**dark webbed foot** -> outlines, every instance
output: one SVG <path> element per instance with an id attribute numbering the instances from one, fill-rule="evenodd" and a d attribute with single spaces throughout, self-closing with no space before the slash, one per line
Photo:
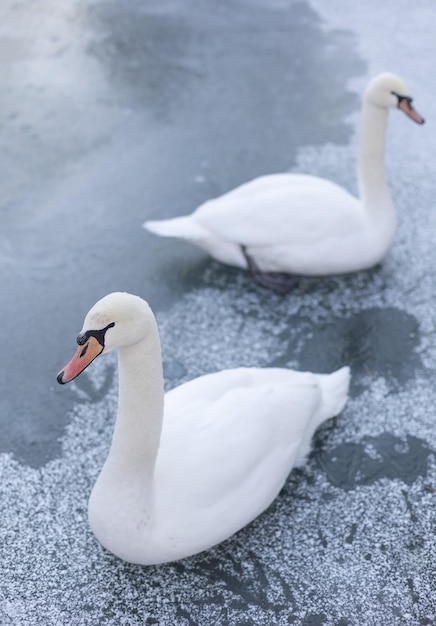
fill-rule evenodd
<path id="1" fill-rule="evenodd" d="M 253 258 L 249 255 L 245 246 L 241 245 L 242 252 L 247 262 L 248 269 L 257 283 L 281 295 L 285 295 L 294 289 L 297 286 L 298 280 L 291 275 L 283 272 L 261 272 Z"/>

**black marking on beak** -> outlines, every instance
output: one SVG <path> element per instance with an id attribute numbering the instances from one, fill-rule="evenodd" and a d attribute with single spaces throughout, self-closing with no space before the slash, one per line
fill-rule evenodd
<path id="1" fill-rule="evenodd" d="M 64 370 L 62 370 L 57 376 L 57 382 L 60 384 L 65 384 L 63 380 L 64 372 Z"/>
<path id="2" fill-rule="evenodd" d="M 104 349 L 105 341 L 105 334 L 108 329 L 115 326 L 115 322 L 108 324 L 105 328 L 98 330 L 93 330 L 87 331 L 78 335 L 76 340 L 78 345 L 84 345 L 92 335 Z M 87 350 L 87 345 L 84 349 L 79 356 L 83 357 Z"/>
<path id="3" fill-rule="evenodd" d="M 413 109 L 412 105 L 413 99 L 412 97 L 399 94 L 397 92 L 393 91 L 390 92 L 397 97 L 398 101 L 397 107 L 398 105 L 398 108 L 403 100 L 407 101 L 408 104 L 411 109 Z"/>
<path id="4" fill-rule="evenodd" d="M 406 99 L 409 104 L 414 101 L 412 100 L 414 99 L 409 96 L 403 96 L 395 91 L 391 91 L 391 93 L 393 96 L 397 96 L 398 100 L 398 106 L 399 106 L 401 101 Z"/>
<path id="5" fill-rule="evenodd" d="M 413 97 L 401 95 L 393 91 L 391 93 L 396 96 L 398 100 L 397 107 L 401 110 L 411 119 L 417 123 L 421 125 L 425 123 L 424 118 L 416 111 L 412 105 Z"/>

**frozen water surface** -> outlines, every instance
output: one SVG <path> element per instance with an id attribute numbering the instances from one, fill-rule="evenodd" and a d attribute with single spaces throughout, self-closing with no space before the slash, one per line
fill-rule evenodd
<path id="1" fill-rule="evenodd" d="M 4 87 L 2 126 L 2 227 L 0 239 L 4 373 L 0 405 L 2 426 L 0 547 L 1 553 L 0 624 L 5 625 L 312 625 L 430 625 L 436 622 L 435 578 L 435 394 L 433 380 L 436 344 L 434 235 L 436 231 L 433 122 L 436 108 L 431 80 L 436 47 L 432 26 L 436 10 L 431 1 L 391 2 L 344 3 L 236 0 L 217 7 L 214 3 L 130 3 L 70 1 L 55 9 L 54 2 L 6 2 L 1 7 L 0 36 Z M 240 365 L 278 365 L 326 372 L 349 362 L 353 373 L 352 395 L 344 413 L 319 429 L 306 467 L 292 473 L 277 501 L 256 521 L 217 548 L 178 563 L 146 568 L 123 563 L 102 549 L 89 531 L 86 512 L 88 495 L 110 444 L 116 401 L 116 361 L 113 355 L 97 361 L 69 387 L 56 389 L 55 374 L 71 354 L 86 311 L 100 296 L 119 288 L 147 297 L 155 309 L 161 333 L 167 389 L 207 372 Z M 283 299 L 257 287 L 245 273 L 216 264 L 182 243 L 159 240 L 140 230 L 140 222 L 151 216 L 183 214 L 204 199 L 263 172 L 287 169 L 325 175 L 355 192 L 358 96 L 369 77 L 385 69 L 401 73 L 428 125 L 416 127 L 400 114 L 391 114 L 385 163 L 399 214 L 399 232 L 393 249 L 380 267 L 352 276 L 301 280 L 296 291 Z"/>

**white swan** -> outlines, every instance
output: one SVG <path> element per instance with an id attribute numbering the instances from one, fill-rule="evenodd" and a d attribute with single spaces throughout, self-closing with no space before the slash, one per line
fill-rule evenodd
<path id="1" fill-rule="evenodd" d="M 371 267 L 382 259 L 392 243 L 396 228 L 396 213 L 385 178 L 383 160 L 388 109 L 398 107 L 419 124 L 425 120 L 414 110 L 406 87 L 400 78 L 390 73 L 381 73 L 369 82 L 363 98 L 358 172 L 360 199 L 355 198 L 344 189 L 328 180 L 312 176 L 287 173 L 262 176 L 200 206 L 191 215 L 160 221 L 147 221 L 142 225 L 150 231 L 159 235 L 185 239 L 205 250 L 213 257 L 221 262 L 243 268 L 249 267 L 258 281 L 278 291 L 286 292 L 294 281 L 283 280 L 283 276 L 273 276 L 277 272 L 318 276 L 356 271 Z"/>
<path id="2" fill-rule="evenodd" d="M 349 368 L 345 367 L 329 375 L 296 372 L 284 369 L 239 368 L 205 375 L 180 386 L 165 395 L 165 416 L 163 420 L 164 393 L 159 335 L 155 319 L 147 303 L 139 297 L 124 293 L 112 293 L 97 302 L 86 316 L 83 328 L 77 339 L 79 347 L 72 359 L 58 375 L 58 381 L 63 384 L 72 380 L 99 354 L 119 349 L 119 389 L 118 412 L 110 451 L 92 492 L 89 503 L 89 519 L 92 530 L 101 544 L 122 559 L 139 564 L 157 564 L 182 558 L 202 551 L 226 539 L 251 521 L 271 504 L 283 486 L 291 469 L 302 464 L 309 450 L 311 437 L 321 423 L 340 412 L 346 402 L 349 382 Z"/>

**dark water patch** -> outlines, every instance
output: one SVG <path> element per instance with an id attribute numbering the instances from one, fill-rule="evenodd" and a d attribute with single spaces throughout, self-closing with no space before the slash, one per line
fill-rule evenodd
<path id="1" fill-rule="evenodd" d="M 419 595 L 415 592 L 414 582 L 412 578 L 407 578 L 407 584 L 410 591 L 411 597 L 414 604 L 418 603 L 420 599 Z"/>
<path id="2" fill-rule="evenodd" d="M 409 499 L 408 494 L 408 492 L 404 489 L 403 488 L 402 493 L 402 494 L 404 498 L 406 506 L 410 516 L 411 521 L 414 523 L 417 521 L 417 518 L 413 508 L 412 504 Z"/>
<path id="3" fill-rule="evenodd" d="M 323 548 L 327 548 L 328 546 L 328 542 L 321 529 L 318 529 L 318 537 Z"/>
<path id="4" fill-rule="evenodd" d="M 101 5 L 94 5 L 89 12 L 89 21 L 99 34 L 88 46 L 87 52 L 98 59 L 106 70 L 107 78 L 123 88 L 113 90 L 111 96 L 117 104 L 129 104 L 134 96 L 139 97 L 148 108 L 152 108 L 159 117 L 166 118 L 169 110 L 179 103 L 181 96 L 194 78 L 199 79 L 203 73 L 202 65 L 199 59 L 190 58 L 189 51 L 192 45 L 192 29 L 187 15 L 180 11 L 176 13 L 161 11 L 151 3 L 131 3 L 122 7 L 119 3 L 108 2 Z"/>
<path id="5" fill-rule="evenodd" d="M 302 622 L 302 626 L 322 626 L 327 620 L 327 616 L 323 613 L 310 613 L 305 616 Z"/>
<path id="6" fill-rule="evenodd" d="M 404 440 L 389 433 L 384 433 L 377 437 L 365 437 L 358 443 L 351 442 L 341 444 L 331 450 L 316 450 L 315 455 L 323 469 L 329 482 L 336 487 L 339 487 L 346 491 L 350 491 L 361 485 L 370 485 L 384 478 L 391 480 L 398 479 L 408 485 L 412 485 L 419 477 L 425 477 L 428 470 L 428 459 L 431 451 L 423 440 L 410 435 Z M 346 540 L 351 543 L 354 536 L 350 532 L 350 538 Z"/>
<path id="7" fill-rule="evenodd" d="M 355 523 L 353 523 L 351 527 L 349 535 L 345 538 L 345 542 L 348 544 L 352 544 L 354 540 L 356 534 L 357 528 L 357 524 Z"/>
<path id="8" fill-rule="evenodd" d="M 163 366 L 164 378 L 173 381 L 182 379 L 187 373 L 186 367 L 181 363 L 177 361 L 164 361 Z"/>
<path id="9" fill-rule="evenodd" d="M 418 350 L 420 338 L 418 322 L 414 316 L 394 307 L 367 309 L 344 318 L 333 317 L 327 321 L 314 326 L 306 319 L 290 320 L 290 324 L 295 327 L 302 326 L 301 348 L 297 348 L 297 340 L 293 337 L 283 354 L 270 363 L 271 366 L 284 366 L 291 361 L 298 360 L 299 369 L 320 372 L 329 372 L 345 365 L 350 365 L 352 374 L 350 391 L 353 396 L 360 395 L 368 386 L 363 380 L 364 376 L 373 379 L 384 376 L 393 391 L 399 390 L 402 386 L 414 377 L 418 371 L 425 371 Z"/>
<path id="10" fill-rule="evenodd" d="M 365 71 L 365 63 L 357 56 L 356 41 L 351 33 L 343 31 L 326 32 L 318 15 L 308 3 L 291 1 L 278 4 L 254 3 L 249 0 L 234 0 L 230 3 L 208 3 L 192 0 L 166 7 L 158 0 L 142 3 L 121 3 L 112 0 L 93 5 L 87 17 L 94 34 L 87 52 L 96 58 L 114 88 L 110 96 L 116 104 L 150 113 L 158 123 L 168 124 L 182 116 L 188 126 L 195 125 L 203 133 L 208 164 L 204 174 L 212 195 L 222 192 L 218 179 L 210 180 L 224 168 L 231 179 L 228 159 L 236 149 L 239 157 L 239 174 L 242 165 L 256 157 L 259 173 L 283 169 L 284 164 L 292 163 L 298 146 L 329 141 L 343 143 L 350 137 L 350 125 L 344 121 L 352 108 L 358 107 L 358 98 L 344 87 L 352 76 Z M 213 155 L 224 140 L 227 144 L 227 155 L 218 162 Z M 241 182 L 250 176 L 248 169 Z"/>

